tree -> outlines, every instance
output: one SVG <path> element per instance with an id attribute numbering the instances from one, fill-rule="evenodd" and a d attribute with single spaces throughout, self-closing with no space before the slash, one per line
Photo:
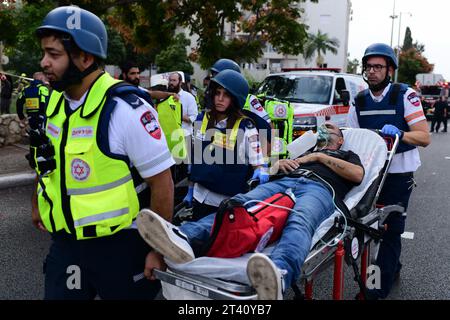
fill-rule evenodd
<path id="1" fill-rule="evenodd" d="M 193 74 L 193 68 L 188 59 L 186 47 L 190 45 L 190 40 L 186 39 L 185 35 L 182 33 L 176 35 L 172 44 L 162 51 L 156 57 L 156 63 L 158 67 L 158 73 L 173 71 L 178 70 L 188 74 Z"/>
<path id="2" fill-rule="evenodd" d="M 352 60 L 348 59 L 347 64 L 347 72 L 349 73 L 356 74 L 357 72 L 357 70 L 360 64 L 360 61 L 356 58 Z"/>
<path id="3" fill-rule="evenodd" d="M 230 1 L 208 0 L 168 0 L 164 1 L 150 0 L 146 1 L 138 0 L 60 0 L 60 5 L 72 3 L 76 4 L 108 19 L 115 29 L 118 30 L 125 42 L 133 46 L 136 54 L 145 54 L 148 58 L 148 64 L 153 63 L 157 54 L 171 43 L 176 27 L 181 26 L 190 29 L 191 34 L 197 34 L 199 39 L 190 58 L 200 63 L 203 68 L 209 68 L 213 62 L 219 58 L 229 58 L 238 61 L 256 61 L 262 54 L 263 48 L 269 43 L 278 51 L 285 54 L 298 54 L 303 52 L 303 47 L 307 37 L 307 26 L 299 22 L 302 11 L 298 4 L 307 0 L 250 0 Z M 226 34 L 226 24 L 233 26 L 231 34 Z M 319 2 L 316 0 L 308 0 L 314 2 Z"/>
<path id="4" fill-rule="evenodd" d="M 40 43 L 35 35 L 36 28 L 39 27 L 43 19 L 48 12 L 55 7 L 55 3 L 51 1 L 32 1 L 20 9 L 16 9 L 12 14 L 13 22 L 14 20 L 18 27 L 20 23 L 20 28 L 14 29 L 14 23 L 7 30 L 14 35 L 14 41 L 7 43 L 6 50 L 5 50 L 10 59 L 8 66 L 8 69 L 14 70 L 18 73 L 25 73 L 30 76 L 35 72 L 41 69 L 40 65 L 41 53 Z M 22 23 L 20 22 L 26 21 L 26 23 Z"/>
<path id="5" fill-rule="evenodd" d="M 192 58 L 196 59 L 204 69 L 208 68 L 219 58 L 229 58 L 239 62 L 255 61 L 262 55 L 264 47 L 269 43 L 277 50 L 285 54 L 300 54 L 307 37 L 307 26 L 299 22 L 302 11 L 298 5 L 299 1 L 281 0 L 248 0 L 232 1 L 204 0 L 186 0 L 181 2 L 176 0 L 168 0 L 169 8 L 169 15 L 176 17 L 177 24 L 190 29 L 191 34 L 197 34 L 199 39 Z M 231 26 L 231 32 L 227 35 L 226 22 Z M 315 3 L 319 0 L 309 0 Z M 303 3 L 307 0 L 299 0 Z"/>
<path id="6" fill-rule="evenodd" d="M 410 29 L 408 26 L 405 33 L 405 39 L 402 47 L 400 53 L 399 58 L 398 81 L 406 83 L 414 86 L 416 80 L 415 78 L 416 74 L 421 73 L 428 73 L 433 71 L 434 65 L 429 63 L 427 59 L 423 54 L 425 50 L 425 46 L 417 42 L 413 42 L 412 34 Z"/>
<path id="7" fill-rule="evenodd" d="M 306 61 L 310 60 L 317 53 L 316 63 L 319 68 L 324 64 L 324 59 L 322 55 L 325 55 L 328 51 L 334 54 L 337 54 L 337 50 L 339 46 L 339 40 L 335 38 L 330 39 L 327 33 L 322 33 L 318 29 L 317 35 L 309 34 L 307 43 L 306 43 L 304 55 Z"/>
<path id="8" fill-rule="evenodd" d="M 404 51 L 406 51 L 412 48 L 413 48 L 413 42 L 412 35 L 411 31 L 409 27 L 407 27 L 405 33 L 404 41 L 403 45 L 401 49 Z"/>
<path id="9" fill-rule="evenodd" d="M 419 52 L 414 48 L 412 48 L 406 51 L 401 51 L 399 59 L 400 61 L 400 65 L 398 73 L 398 78 L 399 82 L 407 83 L 411 86 L 415 84 L 416 78 L 416 74 L 421 73 L 428 73 L 433 71 L 434 65 L 429 63 L 427 59 Z"/>

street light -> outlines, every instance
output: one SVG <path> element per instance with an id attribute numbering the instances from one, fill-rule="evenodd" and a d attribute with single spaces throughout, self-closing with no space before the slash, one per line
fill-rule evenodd
<path id="1" fill-rule="evenodd" d="M 394 0 L 393 10 L 393 14 L 389 17 L 392 19 L 391 38 L 390 46 L 392 47 L 393 43 L 393 38 L 394 24 L 394 20 L 399 16 L 395 15 L 395 3 L 396 1 Z"/>
<path id="2" fill-rule="evenodd" d="M 397 59 L 397 63 L 398 65 L 396 70 L 395 71 L 395 75 L 394 82 L 397 82 L 398 78 L 398 72 L 400 64 L 399 56 L 400 50 L 400 44 L 401 26 L 401 18 L 403 13 L 407 14 L 411 17 L 412 17 L 412 13 L 408 12 L 400 12 L 399 21 L 398 41 L 397 47 L 397 51 L 396 55 Z"/>

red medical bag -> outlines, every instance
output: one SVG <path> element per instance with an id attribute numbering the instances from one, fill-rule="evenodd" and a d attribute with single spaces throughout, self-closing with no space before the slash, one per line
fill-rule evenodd
<path id="1" fill-rule="evenodd" d="M 263 201 L 283 208 L 279 208 L 256 202 L 256 205 L 248 209 L 244 208 L 241 204 L 231 200 L 226 201 L 220 206 L 215 218 L 211 233 L 210 239 L 204 251 L 206 256 L 214 257 L 229 258 L 239 257 L 245 253 L 262 250 L 266 245 L 271 243 L 279 238 L 281 234 L 289 214 L 295 203 L 294 197 L 284 193 L 278 193 Z"/>

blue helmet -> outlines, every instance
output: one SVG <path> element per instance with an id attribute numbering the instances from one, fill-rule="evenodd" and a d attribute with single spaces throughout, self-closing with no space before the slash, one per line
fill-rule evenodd
<path id="1" fill-rule="evenodd" d="M 104 23 L 94 14 L 84 9 L 74 6 L 62 6 L 54 9 L 47 14 L 43 21 L 41 26 L 37 28 L 37 34 L 46 30 L 53 30 L 69 34 L 80 49 L 95 56 L 106 59 L 107 55 L 107 44 L 108 40 L 107 33 Z"/>
<path id="2" fill-rule="evenodd" d="M 229 70 L 227 69 L 233 70 L 240 73 L 241 72 L 240 69 L 239 65 L 234 61 L 229 59 L 218 59 L 211 68 L 210 70 L 214 72 L 218 73 L 224 70 Z"/>
<path id="3" fill-rule="evenodd" d="M 362 59 L 363 64 L 365 64 L 366 63 L 368 58 L 372 56 L 382 56 L 386 58 L 390 61 L 390 64 L 395 68 L 393 69 L 397 69 L 398 67 L 397 59 L 394 51 L 391 47 L 385 44 L 381 43 L 376 43 L 371 45 L 365 50 L 365 51 L 364 55 Z"/>
<path id="4" fill-rule="evenodd" d="M 212 82 L 222 87 L 232 95 L 235 99 L 238 104 L 238 106 L 242 109 L 245 104 L 249 91 L 249 86 L 247 80 L 238 72 L 234 70 L 229 70 L 224 70 L 218 73 L 215 77 L 211 79 L 211 83 Z"/>

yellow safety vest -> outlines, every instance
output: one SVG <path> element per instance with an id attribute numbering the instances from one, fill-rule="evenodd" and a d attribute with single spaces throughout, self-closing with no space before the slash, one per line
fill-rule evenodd
<path id="1" fill-rule="evenodd" d="M 172 96 L 169 96 L 168 98 L 162 101 L 157 105 L 158 119 L 162 129 L 165 135 L 168 147 L 171 152 L 173 157 L 179 159 L 185 159 L 187 154 L 184 132 L 184 130 L 182 127 L 182 106 L 180 102 L 174 100 Z"/>
<path id="2" fill-rule="evenodd" d="M 275 156 L 287 157 L 287 145 L 292 142 L 293 130 L 294 109 L 289 102 L 275 101 L 271 100 L 267 100 L 265 104 L 265 108 L 270 118 L 275 130 L 278 131 L 278 136 L 272 136 L 272 146 L 271 155 Z"/>
<path id="3" fill-rule="evenodd" d="M 114 79 L 108 74 L 104 73 L 95 82 L 90 89 L 83 104 L 69 116 L 66 112 L 67 104 L 62 93 L 53 91 L 46 112 L 48 118 L 46 128 L 46 133 L 55 148 L 56 169 L 47 176 L 41 177 L 38 189 L 38 202 L 40 215 L 44 225 L 49 232 L 65 231 L 75 235 L 77 239 L 83 239 L 107 236 L 115 233 L 124 228 L 129 227 L 139 211 L 139 204 L 129 167 L 125 161 L 111 158 L 102 152 L 97 143 L 100 116 L 107 100 L 107 90 L 119 81 Z"/>

